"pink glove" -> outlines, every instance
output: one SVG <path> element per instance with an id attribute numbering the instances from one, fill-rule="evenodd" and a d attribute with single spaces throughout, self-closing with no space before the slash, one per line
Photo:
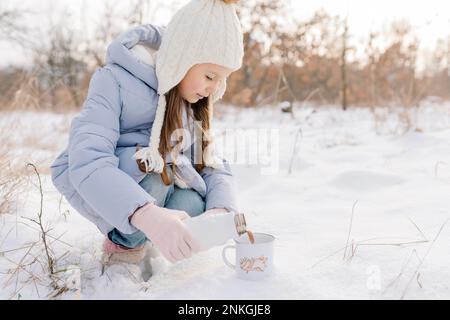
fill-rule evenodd
<path id="1" fill-rule="evenodd" d="M 152 203 L 148 203 L 136 211 L 132 216 L 130 221 L 132 225 L 139 229 L 146 235 L 149 240 L 153 242 L 163 255 L 167 259 L 172 263 L 189 257 L 200 250 L 200 246 L 194 239 L 191 233 L 182 222 L 181 220 L 190 217 L 185 211 L 173 210 L 159 207 Z"/>

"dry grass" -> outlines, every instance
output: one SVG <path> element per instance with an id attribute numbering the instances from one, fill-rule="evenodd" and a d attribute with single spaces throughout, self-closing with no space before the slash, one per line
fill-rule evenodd
<path id="1" fill-rule="evenodd" d="M 20 110 L 38 112 L 42 111 L 63 112 L 72 112 L 81 107 L 80 96 L 85 96 L 87 88 L 73 88 L 68 86 L 64 83 L 63 78 L 54 79 L 51 85 L 45 88 L 41 85 L 43 79 L 39 79 L 39 75 L 48 71 L 41 68 L 36 68 L 33 72 L 21 74 L 5 94 L 11 98 L 7 101 L 1 100 L 0 109 L 4 111 L 15 111 Z M 74 95 L 78 98 L 74 100 Z M 84 93 L 79 94 L 80 91 Z"/>
<path id="2" fill-rule="evenodd" d="M 74 293 L 73 298 L 77 299 L 81 296 L 80 287 L 80 267 L 71 265 L 69 266 L 64 266 L 63 260 L 70 252 L 66 250 L 61 254 L 57 254 L 54 246 L 56 242 L 72 247 L 73 246 L 61 240 L 65 232 L 55 237 L 51 235 L 52 228 L 49 222 L 44 220 L 44 212 L 43 208 L 44 200 L 44 194 L 41 179 L 39 172 L 34 164 L 30 163 L 26 167 L 32 168 L 37 178 L 37 185 L 40 195 L 40 207 L 38 212 L 36 218 L 20 217 L 22 221 L 18 222 L 39 233 L 39 239 L 15 249 L 0 251 L 0 255 L 12 265 L 7 274 L 9 275 L 3 284 L 3 290 L 14 285 L 13 289 L 10 293 L 9 299 L 21 298 L 21 290 L 33 284 L 38 297 L 41 297 L 38 287 L 43 287 L 50 291 L 46 297 L 50 299 L 56 299 L 67 293 Z M 6 254 L 17 253 L 25 249 L 23 256 L 18 255 L 19 259 L 9 258 Z"/>
<path id="3" fill-rule="evenodd" d="M 375 108 L 370 108 L 371 112 L 373 116 L 374 124 L 374 129 L 377 134 L 387 134 L 401 136 L 411 130 L 420 130 L 417 126 L 417 108 L 409 107 L 391 107 Z"/>
<path id="4" fill-rule="evenodd" d="M 1 112 L 0 121 L 0 138 L 2 142 L 0 146 L 0 214 L 13 214 L 17 216 L 15 229 L 20 225 L 39 235 L 35 241 L 20 244 L 17 248 L 0 250 L 0 257 L 11 266 L 7 271 L 1 285 L 0 290 L 8 290 L 9 299 L 20 299 L 34 289 L 38 298 L 56 299 L 71 296 L 75 299 L 79 292 L 80 273 L 78 266 L 71 266 L 67 264 L 67 256 L 71 253 L 64 249 L 68 247 L 74 249 L 72 245 L 62 240 L 65 232 L 55 235 L 49 221 L 44 221 L 45 214 L 42 207 L 44 195 L 40 178 L 40 174 L 49 174 L 51 162 L 61 150 L 62 137 L 67 134 L 70 124 L 71 114 L 65 114 L 60 119 L 48 116 L 44 113 L 36 113 L 16 111 L 12 112 Z M 41 207 L 34 219 L 19 215 L 17 204 L 22 204 L 22 198 L 35 191 L 35 186 L 41 194 Z M 0 241 L 0 249 L 8 236 L 14 228 L 10 230 L 4 230 L 4 235 Z M 29 168 L 34 167 L 34 172 Z M 35 164 L 27 166 L 31 162 Z"/>
<path id="5" fill-rule="evenodd" d="M 0 215 L 3 214 L 12 213 L 14 208 L 13 208 L 19 194 L 24 190 L 25 174 L 25 167 L 18 167 L 13 163 L 12 155 L 13 145 L 10 139 L 8 139 L 10 130 L 14 128 L 11 126 L 0 125 L 0 138 L 2 142 L 0 145 Z"/>
<path id="6" fill-rule="evenodd" d="M 15 178 L 26 175 L 26 164 L 33 161 L 39 169 L 39 172 L 46 175 L 50 173 L 50 167 L 51 163 L 62 150 L 66 141 L 70 127 L 70 120 L 75 116 L 71 113 L 57 114 L 14 111 L 16 112 L 0 112 L 0 138 L 2 142 L 0 146 L 0 169 L 2 169 L 0 181 L 11 175 Z M 5 171 L 4 169 L 9 166 L 11 170 Z"/>
<path id="7" fill-rule="evenodd" d="M 449 220 L 448 218 L 441 226 L 434 238 L 431 242 L 413 220 L 408 218 L 422 237 L 417 239 L 412 239 L 408 241 L 393 241 L 389 238 L 380 237 L 361 240 L 352 239 L 350 245 L 349 242 L 353 225 L 354 215 L 354 211 L 357 201 L 356 201 L 352 208 L 352 212 L 345 246 L 318 261 L 311 266 L 311 269 L 328 259 L 343 251 L 344 253 L 343 260 L 348 263 L 351 263 L 358 249 L 363 246 L 373 246 L 380 247 L 389 246 L 400 247 L 430 243 L 427 252 L 421 257 L 419 256 L 416 249 L 413 249 L 409 257 L 402 267 L 398 275 L 387 285 L 383 291 L 384 293 L 403 277 L 406 276 L 406 267 L 410 264 L 412 256 L 416 256 L 418 261 L 418 265 L 410 276 L 406 285 L 402 292 L 400 299 L 404 299 L 414 279 L 420 288 L 423 288 L 423 284 L 420 280 L 421 274 L 419 271 L 427 257 Z M 351 254 L 347 257 L 347 250 L 350 249 Z"/>
<path id="8" fill-rule="evenodd" d="M 19 172 L 17 172 L 12 168 L 7 160 L 3 158 L 0 158 L 0 173 L 1 171 L 0 180 L 0 214 L 9 214 L 13 212 L 14 208 L 17 198 L 24 189 L 24 176 Z"/>

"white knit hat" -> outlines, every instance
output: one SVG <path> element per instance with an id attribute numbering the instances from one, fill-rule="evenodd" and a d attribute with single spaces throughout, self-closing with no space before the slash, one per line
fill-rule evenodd
<path id="1" fill-rule="evenodd" d="M 135 159 L 140 159 L 145 165 L 147 172 L 162 172 L 165 163 L 159 151 L 160 138 L 166 107 L 165 95 L 183 79 L 191 67 L 197 64 L 209 63 L 223 66 L 235 71 L 241 67 L 244 53 L 243 46 L 243 36 L 241 26 L 237 16 L 234 3 L 238 0 L 192 0 L 174 15 L 162 37 L 162 41 L 156 56 L 156 74 L 158 81 L 158 92 L 159 96 L 156 114 L 150 136 L 149 147 L 140 149 L 134 156 Z M 214 103 L 222 97 L 226 88 L 226 78 L 211 97 Z M 205 165 L 214 167 L 218 164 L 211 154 L 204 156 Z"/>

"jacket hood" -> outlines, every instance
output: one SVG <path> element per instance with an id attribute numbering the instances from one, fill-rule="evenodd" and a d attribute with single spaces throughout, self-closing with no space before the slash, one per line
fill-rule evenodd
<path id="1" fill-rule="evenodd" d="M 154 89 L 158 90 L 158 82 L 154 65 L 150 65 L 142 62 L 131 50 L 135 45 L 139 44 L 158 50 L 161 43 L 162 36 L 166 27 L 161 27 L 148 24 L 146 25 L 139 26 L 123 33 L 108 46 L 106 61 L 109 64 L 116 64 L 122 67 Z"/>

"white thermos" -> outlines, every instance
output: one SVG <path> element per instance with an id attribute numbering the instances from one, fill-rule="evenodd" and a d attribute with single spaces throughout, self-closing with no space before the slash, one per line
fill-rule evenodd
<path id="1" fill-rule="evenodd" d="M 231 239 L 236 239 L 242 235 L 247 231 L 245 216 L 241 213 L 230 212 L 226 213 L 219 213 L 200 215 L 183 221 L 191 232 L 195 240 L 197 240 L 201 247 L 201 251 L 207 250 L 213 247 L 222 245 Z"/>

